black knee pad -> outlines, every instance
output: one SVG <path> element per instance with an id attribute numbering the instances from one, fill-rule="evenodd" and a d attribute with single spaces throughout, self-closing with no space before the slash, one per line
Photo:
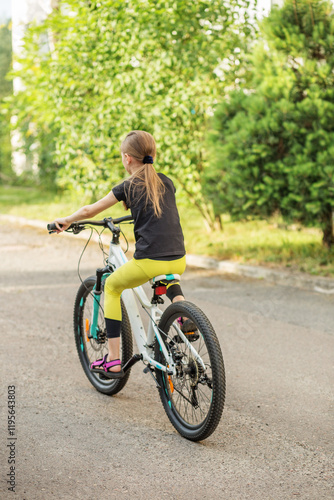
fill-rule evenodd
<path id="1" fill-rule="evenodd" d="M 107 338 L 109 339 L 116 338 L 120 337 L 121 325 L 122 322 L 118 320 L 108 319 L 110 318 L 105 318 L 106 327 L 107 333 Z"/>
<path id="2" fill-rule="evenodd" d="M 181 295 L 183 296 L 183 293 L 179 283 L 174 283 L 168 286 L 166 294 L 169 300 L 172 301 L 176 296 Z"/>

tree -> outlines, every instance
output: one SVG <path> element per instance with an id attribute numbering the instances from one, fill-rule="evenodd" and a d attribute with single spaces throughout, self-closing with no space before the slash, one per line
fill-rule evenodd
<path id="1" fill-rule="evenodd" d="M 11 48 L 12 44 L 11 37 L 10 21 L 5 24 L 0 26 L 0 182 L 3 182 L 4 179 L 8 179 L 8 177 L 11 172 L 11 155 L 10 134 L 10 130 L 8 117 L 1 112 L 1 108 L 4 98 L 12 93 L 12 83 L 5 78 L 11 66 Z"/>
<path id="2" fill-rule="evenodd" d="M 281 10 L 275 7 L 259 28 L 265 41 L 257 44 L 251 57 L 253 67 L 251 85 L 247 88 L 229 93 L 215 114 L 211 136 L 214 158 L 210 166 L 205 172 L 206 186 L 206 195 L 213 201 L 216 213 L 229 212 L 233 218 L 267 217 L 279 210 L 287 221 L 295 220 L 307 225 L 320 225 L 323 231 L 323 243 L 329 247 L 334 244 L 333 225 L 334 190 L 334 15 L 331 3 L 323 0 L 286 0 Z"/>
<path id="3" fill-rule="evenodd" d="M 26 91 L 16 98 L 14 111 L 19 117 L 19 124 L 26 132 L 31 122 L 35 123 L 33 139 L 50 137 L 55 139 L 55 153 L 53 157 L 61 167 L 57 179 L 61 186 L 78 190 L 83 188 L 95 197 L 105 192 L 124 175 L 119 156 L 120 141 L 130 129 L 143 129 L 152 133 L 157 140 L 159 153 L 157 160 L 158 168 L 173 175 L 185 195 L 190 197 L 209 224 L 213 222 L 209 204 L 203 200 L 201 176 L 208 160 L 206 151 L 205 136 L 208 119 L 221 90 L 242 72 L 238 58 L 253 36 L 254 31 L 248 15 L 249 0 L 231 0 L 225 3 L 218 0 L 149 0 L 108 0 L 99 3 L 85 0 L 69 0 L 53 13 L 42 26 L 29 28 L 26 39 L 26 52 L 21 61 L 22 69 L 16 74 L 23 79 Z M 229 73 L 223 81 L 217 74 L 221 60 L 229 60 Z M 40 51 L 41 39 L 49 40 L 50 52 Z"/>

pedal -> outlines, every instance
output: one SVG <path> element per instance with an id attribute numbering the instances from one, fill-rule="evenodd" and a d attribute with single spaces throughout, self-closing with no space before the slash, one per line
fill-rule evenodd
<path id="1" fill-rule="evenodd" d="M 198 332 L 194 331 L 196 332 L 190 332 L 184 333 L 185 336 L 189 342 L 194 342 L 199 339 L 199 335 Z M 173 337 L 173 342 L 177 344 L 182 343 L 184 342 L 178 334 Z"/>
<path id="2" fill-rule="evenodd" d="M 141 360 L 142 360 L 142 355 L 138 354 L 135 354 L 124 364 L 123 369 L 124 372 L 128 371 L 134 364 Z"/>

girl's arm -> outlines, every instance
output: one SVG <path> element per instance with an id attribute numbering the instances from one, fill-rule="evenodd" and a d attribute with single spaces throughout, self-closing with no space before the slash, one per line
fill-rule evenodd
<path id="1" fill-rule="evenodd" d="M 58 229 L 57 233 L 61 232 L 65 230 L 70 226 L 72 222 L 91 218 L 95 216 L 101 212 L 114 205 L 118 202 L 112 191 L 107 195 L 91 205 L 87 205 L 82 207 L 71 215 L 63 218 L 57 218 L 54 222 Z"/>

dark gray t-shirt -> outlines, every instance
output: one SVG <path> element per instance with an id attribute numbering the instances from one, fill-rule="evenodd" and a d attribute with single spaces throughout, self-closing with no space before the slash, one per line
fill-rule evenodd
<path id="1" fill-rule="evenodd" d="M 112 191 L 118 201 L 124 201 L 131 211 L 134 221 L 134 231 L 136 243 L 136 247 L 134 258 L 139 259 L 143 259 L 147 258 L 155 260 L 173 260 L 183 257 L 185 253 L 184 240 L 175 198 L 175 188 L 173 182 L 168 177 L 160 173 L 158 174 L 165 187 L 162 203 L 162 214 L 159 219 L 154 213 L 153 206 L 149 203 L 145 208 L 145 195 L 140 197 L 134 182 L 129 193 L 129 180 L 126 180 L 122 183 L 114 187 Z"/>

